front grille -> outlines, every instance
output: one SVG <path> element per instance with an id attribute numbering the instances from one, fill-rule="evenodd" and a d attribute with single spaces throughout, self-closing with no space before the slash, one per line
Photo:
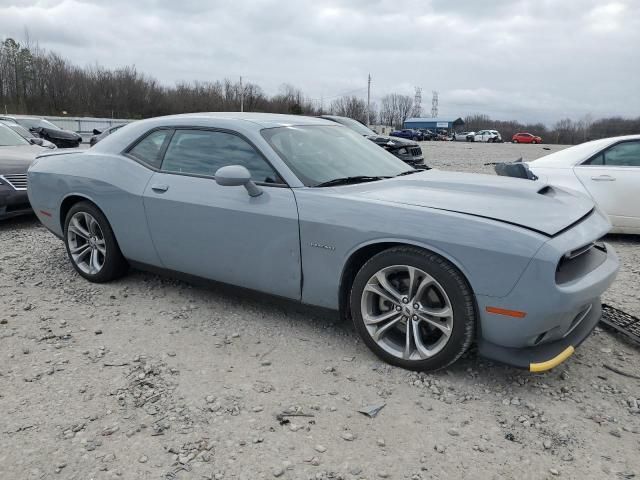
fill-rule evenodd
<path id="1" fill-rule="evenodd" d="M 2 180 L 16 190 L 21 191 L 27 190 L 27 174 L 7 174 L 0 176 L 0 180 Z"/>
<path id="2" fill-rule="evenodd" d="M 412 156 L 421 156 L 422 154 L 421 148 L 419 147 L 411 147 L 410 150 L 410 154 L 411 152 Z"/>

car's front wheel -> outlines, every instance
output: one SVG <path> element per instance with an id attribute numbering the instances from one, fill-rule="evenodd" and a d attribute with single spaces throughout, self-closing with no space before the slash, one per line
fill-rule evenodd
<path id="1" fill-rule="evenodd" d="M 350 294 L 350 307 L 356 330 L 370 349 L 388 363 L 412 370 L 435 370 L 446 367 L 455 361 L 467 350 L 473 339 L 475 324 L 475 310 L 472 292 L 464 277 L 455 266 L 436 254 L 413 247 L 394 247 L 372 257 L 357 273 Z"/>
<path id="2" fill-rule="evenodd" d="M 66 217 L 64 231 L 64 239 L 67 252 L 73 266 L 79 274 L 90 281 L 98 283 L 106 282 L 122 276 L 127 270 L 128 265 L 119 248 L 110 225 L 103 213 L 93 203 L 82 201 L 72 206 Z"/>

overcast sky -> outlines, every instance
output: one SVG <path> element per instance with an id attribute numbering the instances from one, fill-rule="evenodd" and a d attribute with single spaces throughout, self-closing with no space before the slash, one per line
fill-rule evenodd
<path id="1" fill-rule="evenodd" d="M 497 119 L 552 122 L 567 116 L 640 116 L 640 0 L 556 0 L 429 1 L 425 0 L 254 0 L 250 1 L 176 0 L 0 0 L 0 36 L 24 39 L 26 28 L 32 41 L 57 52 L 79 65 L 98 64 L 110 67 L 133 65 L 167 85 L 180 80 L 212 80 L 242 76 L 273 95 L 285 81 L 299 87 L 308 97 L 330 100 L 348 92 L 366 98 L 367 73 L 372 75 L 372 100 L 377 100 L 386 93 L 396 92 L 413 95 L 415 85 L 423 88 L 423 112 L 430 114 L 432 89 L 440 92 L 440 116 L 462 116 L 472 113 L 485 113 Z"/>

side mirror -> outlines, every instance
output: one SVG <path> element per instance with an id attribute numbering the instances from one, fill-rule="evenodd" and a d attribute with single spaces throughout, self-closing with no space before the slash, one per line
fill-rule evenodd
<path id="1" fill-rule="evenodd" d="M 37 138 L 33 137 L 29 139 L 29 142 L 34 145 L 38 145 L 41 146 L 43 145 L 43 141 L 42 138 Z"/>
<path id="2" fill-rule="evenodd" d="M 225 186 L 244 186 L 251 197 L 256 197 L 262 194 L 263 192 L 251 179 L 251 174 L 244 166 L 238 165 L 229 165 L 231 166 L 220 167 L 215 173 L 215 180 L 218 185 Z"/>
<path id="3" fill-rule="evenodd" d="M 101 131 L 94 128 L 92 132 L 94 136 L 95 135 L 100 135 L 102 132 Z"/>

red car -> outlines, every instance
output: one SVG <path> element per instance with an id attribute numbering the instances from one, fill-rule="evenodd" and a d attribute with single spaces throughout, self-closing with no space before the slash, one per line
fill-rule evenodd
<path id="1" fill-rule="evenodd" d="M 529 133 L 515 133 L 512 138 L 512 143 L 527 143 L 538 144 L 542 143 L 542 138 L 538 136 L 533 135 Z"/>

